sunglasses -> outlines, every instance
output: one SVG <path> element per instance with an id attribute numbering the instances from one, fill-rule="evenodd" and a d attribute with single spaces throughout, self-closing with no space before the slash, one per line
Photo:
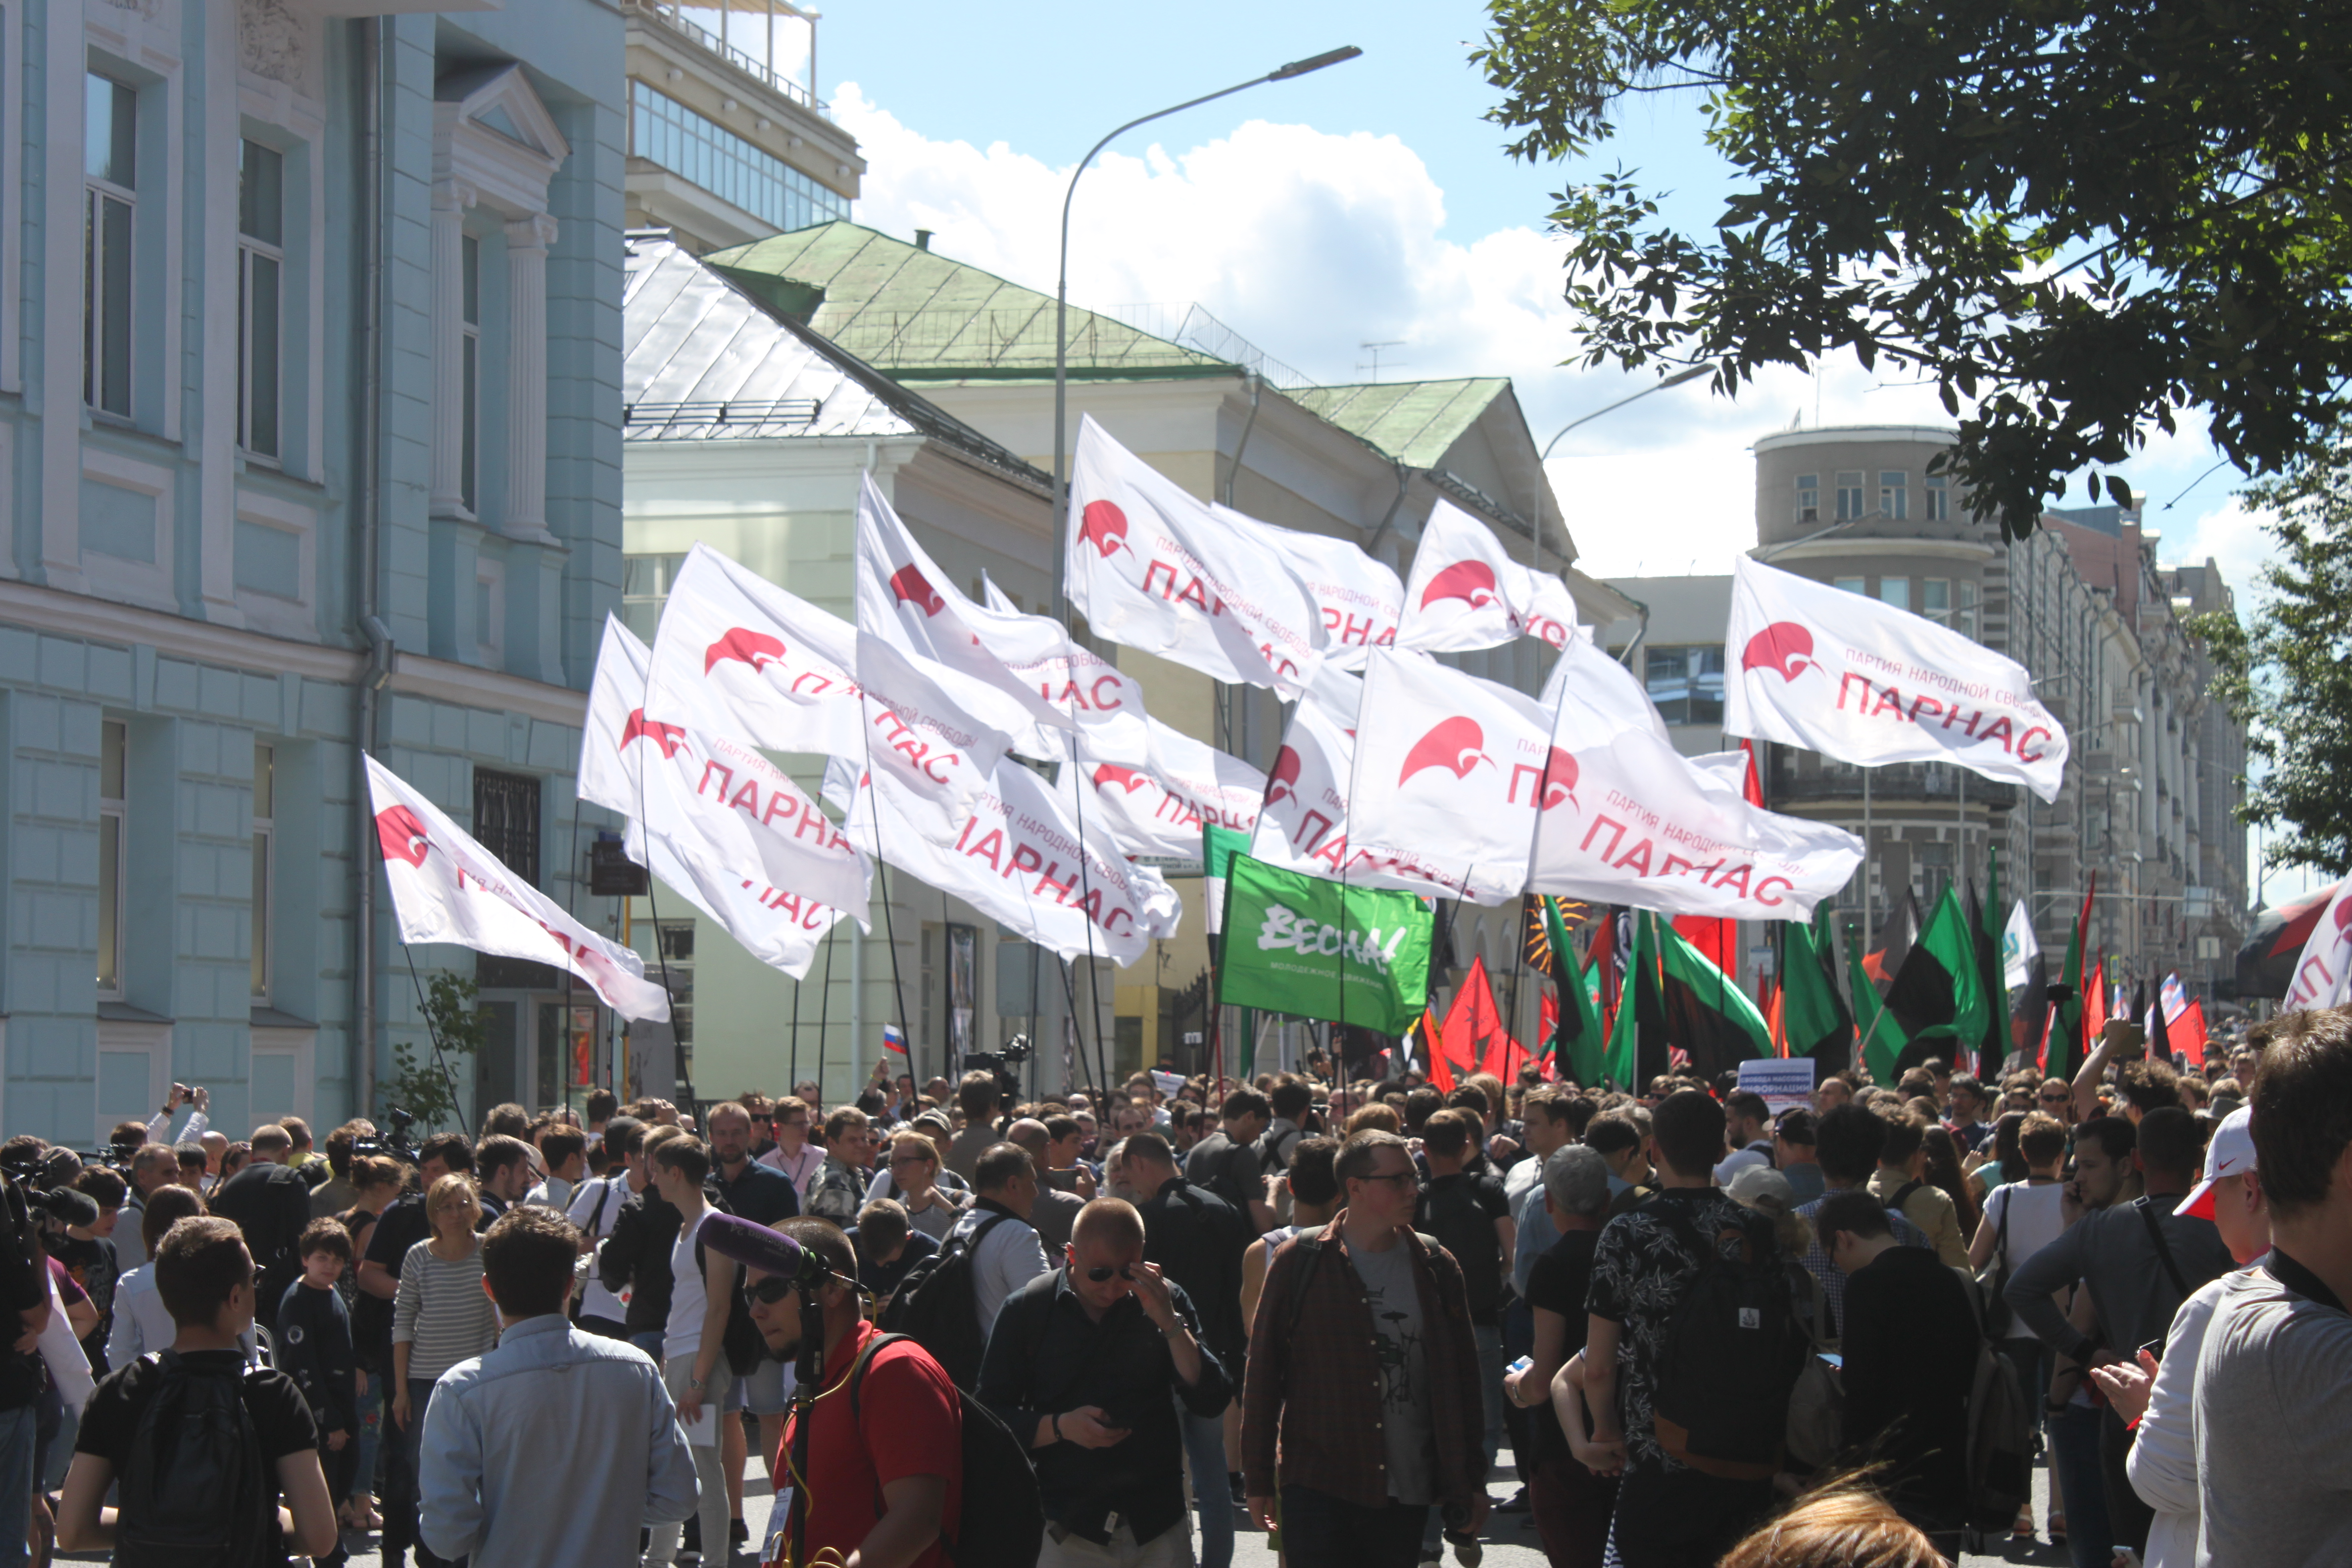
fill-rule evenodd
<path id="1" fill-rule="evenodd" d="M 1086 1270 L 1087 1278 L 1095 1284 L 1106 1283 L 1115 1277 L 1130 1280 L 1134 1278 L 1131 1266 L 1094 1266 Z"/>
<path id="2" fill-rule="evenodd" d="M 1408 1170 L 1379 1174 L 1372 1174 L 1359 1178 L 1366 1181 L 1416 1184 L 1418 1181 L 1417 1173 Z"/>
<path id="3" fill-rule="evenodd" d="M 791 1279 L 777 1274 L 742 1287 L 741 1294 L 746 1302 L 771 1305 L 782 1301 L 793 1293 L 793 1286 Z"/>

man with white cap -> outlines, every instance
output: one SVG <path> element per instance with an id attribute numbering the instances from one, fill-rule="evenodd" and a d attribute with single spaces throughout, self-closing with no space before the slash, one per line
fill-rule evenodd
<path id="1" fill-rule="evenodd" d="M 2191 1293 L 2173 1319 L 2159 1357 L 2142 1348 L 2136 1365 L 2121 1363 L 2095 1369 L 2092 1373 L 2124 1420 L 2138 1422 L 2126 1466 L 2133 1489 L 2155 1511 L 2144 1559 L 2145 1568 L 2195 1568 L 2200 1522 L 2198 1453 L 2202 1446 L 2195 1424 L 2194 1377 L 2203 1341 L 2231 1276 L 2226 1274 Z M 2252 1264 L 2270 1248 L 2269 1215 L 2257 1173 L 2250 1109 L 2239 1109 L 2219 1123 L 2207 1146 L 2202 1179 L 2181 1202 L 2175 1214 L 2211 1220 L 2239 1266 Z"/>

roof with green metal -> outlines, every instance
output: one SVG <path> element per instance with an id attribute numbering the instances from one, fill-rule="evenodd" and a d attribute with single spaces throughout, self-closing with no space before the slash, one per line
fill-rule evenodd
<path id="1" fill-rule="evenodd" d="M 1301 388 L 1286 395 L 1307 410 L 1353 435 L 1393 460 L 1415 468 L 1433 469 L 1493 402 L 1510 389 L 1509 379 L 1496 377 L 1441 381 L 1385 383 Z"/>
<path id="2" fill-rule="evenodd" d="M 703 259 L 784 310 L 802 309 L 817 298 L 807 324 L 840 346 L 900 379 L 1034 379 L 1052 374 L 1055 358 L 1055 300 L 979 268 L 845 220 L 806 227 L 711 254 Z M 1152 379 L 1238 374 L 1238 367 L 1094 311 L 1073 309 L 1067 321 L 1069 371 L 1075 377 Z"/>

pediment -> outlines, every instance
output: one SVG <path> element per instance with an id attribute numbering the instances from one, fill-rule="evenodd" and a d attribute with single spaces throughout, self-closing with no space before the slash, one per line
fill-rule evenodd
<path id="1" fill-rule="evenodd" d="M 460 68 L 440 78 L 436 89 L 436 174 L 470 188 L 478 199 L 518 218 L 546 211 L 546 184 L 569 155 L 569 144 L 520 64 Z"/>

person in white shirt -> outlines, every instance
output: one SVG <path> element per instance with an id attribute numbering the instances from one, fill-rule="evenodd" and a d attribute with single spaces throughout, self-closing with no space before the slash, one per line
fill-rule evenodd
<path id="1" fill-rule="evenodd" d="M 2037 1111 L 2028 1115 L 2019 1127 L 2019 1147 L 2030 1172 L 2026 1179 L 1996 1186 L 1988 1194 L 1979 1225 L 1968 1250 L 1970 1268 L 1979 1271 L 1997 1263 L 1997 1279 L 2004 1282 L 2016 1267 L 2058 1238 L 2069 1224 L 2062 1207 L 2064 1189 L 2060 1176 L 2067 1147 L 2066 1129 L 2054 1118 Z M 2048 1385 L 2053 1356 L 2031 1326 L 2012 1314 L 1996 1347 L 2009 1359 L 2027 1396 L 2039 1405 Z M 2022 1505 L 2011 1530 L 2014 1540 L 2032 1541 L 2033 1534 L 2031 1501 Z M 2054 1518 L 2063 1519 L 2054 1495 L 2051 1505 Z"/>
<path id="2" fill-rule="evenodd" d="M 2136 1361 L 2095 1367 L 2091 1374 L 2126 1422 L 2137 1421 L 2126 1470 L 2135 1491 L 2155 1511 L 2143 1560 L 2145 1568 L 2196 1568 L 2200 1519 L 2199 1456 L 2203 1444 L 2196 1424 L 2194 1380 L 2201 1346 L 2232 1275 L 2223 1275 L 2190 1295 L 2173 1319 L 2159 1359 L 2142 1349 Z M 2235 1261 L 2242 1267 L 2259 1259 L 2271 1247 L 2270 1215 L 2257 1173 L 2250 1110 L 2242 1107 L 2218 1125 L 2207 1147 L 2203 1178 L 2174 1213 L 2212 1220 Z"/>
<path id="3" fill-rule="evenodd" d="M 530 1187 L 522 1201 L 529 1205 L 568 1212 L 572 1195 L 585 1173 L 585 1135 L 578 1127 L 558 1126 L 548 1129 L 542 1135 L 539 1149 L 548 1171 L 545 1177 Z"/>
<path id="4" fill-rule="evenodd" d="M 573 1193 L 567 1216 L 580 1233 L 582 1250 L 593 1258 L 603 1241 L 610 1236 L 632 1192 L 641 1192 L 649 1180 L 637 1158 L 644 1134 L 643 1124 L 633 1118 L 616 1116 L 608 1122 L 604 1135 L 609 1174 L 582 1182 Z M 591 1264 L 580 1300 L 580 1327 L 614 1338 L 627 1339 L 625 1302 L 602 1282 L 598 1270 Z"/>
<path id="5" fill-rule="evenodd" d="M 824 1151 L 809 1141 L 812 1115 L 810 1103 L 796 1096 L 787 1096 L 775 1102 L 771 1110 L 771 1125 L 776 1146 L 758 1157 L 759 1163 L 781 1171 L 794 1183 L 796 1197 L 805 1205 L 812 1176 L 824 1163 Z"/>
<path id="6" fill-rule="evenodd" d="M 697 1238 L 705 1220 L 715 1212 L 704 1200 L 703 1184 L 710 1171 L 710 1157 L 700 1140 L 689 1134 L 667 1140 L 652 1152 L 652 1177 L 661 1197 L 683 1216 L 671 1255 L 672 1299 L 663 1341 L 664 1380 L 677 1405 L 677 1421 L 688 1436 L 699 1487 L 698 1510 L 704 1561 L 721 1564 L 728 1560 L 730 1521 L 719 1424 L 738 1411 L 736 1378 L 723 1362 L 723 1332 L 735 1300 L 740 1267 L 713 1250 L 698 1259 Z M 646 1562 L 651 1568 L 664 1568 L 675 1559 L 683 1530 L 677 1524 L 655 1525 Z"/>
<path id="7" fill-rule="evenodd" d="M 1713 1168 L 1713 1180 L 1717 1186 L 1727 1187 L 1739 1172 L 1753 1167 L 1769 1168 L 1772 1164 L 1771 1110 L 1761 1095 L 1752 1090 L 1736 1090 L 1725 1101 L 1727 1142 L 1733 1152 Z"/>
<path id="8" fill-rule="evenodd" d="M 984 1341 L 1005 1298 L 1030 1279 L 1050 1268 L 1037 1233 L 1026 1221 L 1039 1186 L 1031 1155 L 1018 1145 L 1002 1142 L 984 1149 L 973 1165 L 977 1202 L 959 1219 L 950 1235 L 978 1236 L 971 1247 L 971 1268 L 979 1327 Z"/>

